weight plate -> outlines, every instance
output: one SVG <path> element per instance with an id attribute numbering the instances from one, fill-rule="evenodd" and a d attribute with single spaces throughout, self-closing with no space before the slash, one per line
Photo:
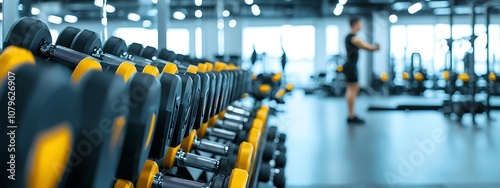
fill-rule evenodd
<path id="1" fill-rule="evenodd" d="M 64 47 L 71 48 L 71 45 L 76 36 L 80 33 L 81 30 L 77 28 L 69 26 L 68 26 L 60 33 L 56 41 L 55 45 L 59 45 Z"/>
<path id="2" fill-rule="evenodd" d="M 71 49 L 75 50 L 82 53 L 89 55 L 95 54 L 95 50 L 100 49 L 102 48 L 102 44 L 98 34 L 92 31 L 84 29 L 84 30 L 79 33 L 73 41 L 71 45 Z"/>
<path id="3" fill-rule="evenodd" d="M 182 138 L 184 138 L 184 135 L 186 131 L 191 131 L 188 128 L 189 120 L 191 116 L 192 101 L 193 85 L 193 81 L 189 76 L 185 75 L 179 75 L 182 81 L 182 89 L 181 102 L 179 108 L 179 113 L 177 117 L 176 125 L 174 129 L 173 137 L 171 141 L 170 146 L 173 147 L 177 146 L 182 142 Z"/>
<path id="4" fill-rule="evenodd" d="M 18 21 L 12 26 L 7 35 L 4 44 L 3 43 L 4 48 L 13 45 L 25 48 L 31 51 L 35 55 L 41 55 L 40 46 L 45 42 L 52 43 L 52 40 L 50 32 L 46 24 L 41 21 L 34 18 L 24 17 Z"/>
<path id="5" fill-rule="evenodd" d="M 103 49 L 102 49 L 104 53 L 110 54 L 118 57 L 122 56 L 123 53 L 127 51 L 127 47 L 126 43 L 123 39 L 113 36 L 112 35 L 104 44 Z"/>
<path id="6" fill-rule="evenodd" d="M 268 161 L 272 159 L 274 155 L 274 153 L 276 149 L 276 145 L 275 143 L 267 142 L 265 145 L 265 146 L 262 158 L 264 161 Z"/>
<path id="7" fill-rule="evenodd" d="M 173 62 L 175 60 L 175 56 L 176 56 L 174 52 L 166 49 L 161 49 L 158 55 L 158 58 L 161 59 L 165 60 L 166 61 Z"/>
<path id="8" fill-rule="evenodd" d="M 156 48 L 150 46 L 146 46 L 142 51 L 140 55 L 140 56 L 145 58 L 148 59 L 153 59 L 153 57 L 157 57 L 158 56 L 158 52 Z"/>
<path id="9" fill-rule="evenodd" d="M 264 182 L 268 182 L 270 180 L 271 172 L 271 166 L 267 163 L 262 163 L 260 167 L 260 171 L 258 177 L 259 181 Z"/>
<path id="10" fill-rule="evenodd" d="M 143 48 L 144 48 L 142 44 L 137 43 L 133 43 L 129 45 L 128 50 L 127 49 L 128 54 L 136 56 L 139 56 L 143 50 Z"/>
<path id="11" fill-rule="evenodd" d="M 286 154 L 284 153 L 279 153 L 281 154 L 277 156 L 275 160 L 276 166 L 276 167 L 283 168 L 286 166 L 286 160 L 287 162 Z"/>
<path id="12" fill-rule="evenodd" d="M 278 167 L 279 171 L 278 173 L 274 175 L 273 182 L 274 185 L 278 188 L 285 188 L 286 180 L 284 173 L 284 169 L 283 168 L 279 168 Z"/>

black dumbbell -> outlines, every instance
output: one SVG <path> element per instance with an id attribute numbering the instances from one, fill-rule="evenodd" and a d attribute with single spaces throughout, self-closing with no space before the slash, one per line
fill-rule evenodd
<path id="1" fill-rule="evenodd" d="M 284 174 L 284 169 L 282 168 L 272 168 L 269 164 L 265 163 L 263 163 L 262 165 L 261 163 L 258 179 L 261 182 L 269 182 L 272 178 L 273 184 L 273 185 L 277 187 L 278 188 L 282 188 L 286 187 L 286 178 Z"/>

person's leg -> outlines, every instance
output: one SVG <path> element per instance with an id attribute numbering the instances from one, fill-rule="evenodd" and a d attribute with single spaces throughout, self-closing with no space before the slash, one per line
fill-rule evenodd
<path id="1" fill-rule="evenodd" d="M 359 85 L 357 82 L 353 82 L 351 83 L 347 83 L 346 86 L 346 98 L 348 106 L 348 117 L 350 118 L 354 118 L 355 116 L 354 107 L 356 98 L 358 94 L 359 90 Z"/>

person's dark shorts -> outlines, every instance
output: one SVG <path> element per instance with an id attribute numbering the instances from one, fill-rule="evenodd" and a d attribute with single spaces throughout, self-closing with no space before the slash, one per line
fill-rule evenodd
<path id="1" fill-rule="evenodd" d="M 355 64 L 354 65 L 350 63 L 346 63 L 343 67 L 343 72 L 345 76 L 345 79 L 347 83 L 357 83 L 358 81 L 358 73 L 357 68 Z"/>

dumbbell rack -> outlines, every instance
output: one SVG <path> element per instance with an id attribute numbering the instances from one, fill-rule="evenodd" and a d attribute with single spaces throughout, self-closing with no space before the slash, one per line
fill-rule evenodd
<path id="1" fill-rule="evenodd" d="M 266 127 L 263 135 L 261 135 L 261 139 L 259 143 L 259 147 L 257 152 L 256 159 L 253 164 L 253 172 L 250 178 L 249 188 L 255 188 L 259 187 L 259 179 L 258 181 L 262 159 L 264 151 L 264 147 L 263 147 L 266 142 L 266 139 L 264 138 L 267 138 L 268 130 L 267 126 Z M 268 121 L 264 122 L 264 125 L 267 125 L 267 122 Z"/>

